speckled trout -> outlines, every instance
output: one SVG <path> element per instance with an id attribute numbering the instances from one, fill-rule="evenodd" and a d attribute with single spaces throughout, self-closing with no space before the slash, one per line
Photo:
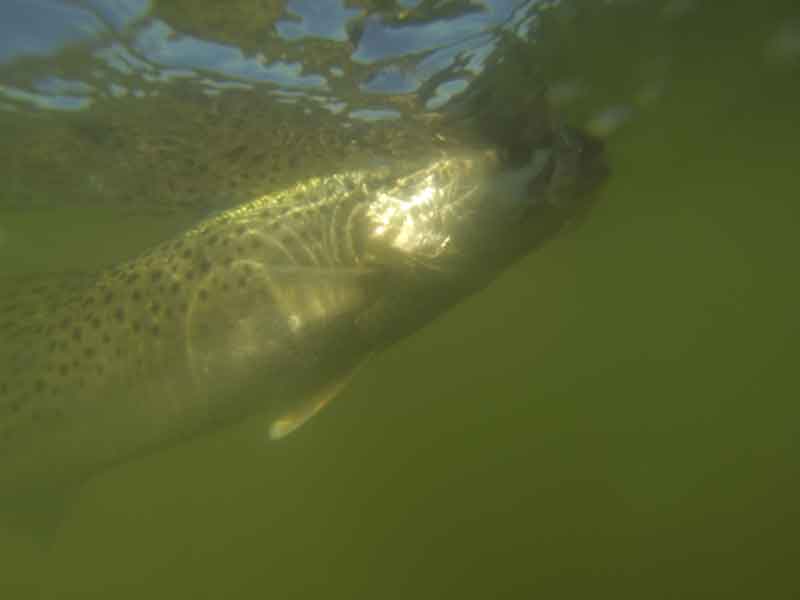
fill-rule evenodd
<path id="1" fill-rule="evenodd" d="M 274 415 L 265 436 L 279 440 L 326 406 L 366 357 L 418 328 L 461 299 L 485 286 L 506 266 L 554 234 L 581 211 L 602 167 L 599 144 L 572 130 L 562 127 L 544 144 L 513 161 L 503 159 L 500 152 L 482 147 L 440 149 L 403 163 L 375 161 L 374 166 L 312 178 L 221 213 L 129 262 L 66 286 L 43 286 L 26 296 L 16 296 L 8 281 L 0 320 L 0 493 L 84 479 L 114 464 L 266 412 Z"/>

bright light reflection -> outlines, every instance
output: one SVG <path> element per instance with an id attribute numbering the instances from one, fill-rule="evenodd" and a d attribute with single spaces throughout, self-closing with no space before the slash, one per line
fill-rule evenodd
<path id="1" fill-rule="evenodd" d="M 439 222 L 441 208 L 436 200 L 441 198 L 444 191 L 433 184 L 433 177 L 429 175 L 421 182 L 421 187 L 405 198 L 384 192 L 380 194 L 369 210 L 368 215 L 373 224 L 372 237 L 385 239 L 392 247 L 409 253 L 414 252 L 429 255 L 436 255 L 449 244 L 449 236 L 444 235 Z"/>

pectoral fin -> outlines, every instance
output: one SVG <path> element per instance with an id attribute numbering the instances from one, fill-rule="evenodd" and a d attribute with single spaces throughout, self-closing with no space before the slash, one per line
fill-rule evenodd
<path id="1" fill-rule="evenodd" d="M 327 383 L 299 405 L 273 421 L 269 427 L 269 436 L 271 440 L 278 440 L 290 435 L 318 413 L 346 387 L 366 360 L 360 362 L 337 378 Z"/>

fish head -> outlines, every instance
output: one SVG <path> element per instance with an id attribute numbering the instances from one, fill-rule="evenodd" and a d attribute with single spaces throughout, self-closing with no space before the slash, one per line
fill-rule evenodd
<path id="1" fill-rule="evenodd" d="M 602 143 L 574 129 L 561 126 L 539 144 L 522 152 L 511 152 L 496 148 L 474 148 L 445 154 L 376 191 L 365 211 L 367 256 L 376 261 L 387 261 L 421 270 L 458 274 L 471 272 L 477 264 L 493 269 L 522 255 L 559 231 L 568 223 L 583 215 L 591 202 L 592 192 L 607 175 Z"/>

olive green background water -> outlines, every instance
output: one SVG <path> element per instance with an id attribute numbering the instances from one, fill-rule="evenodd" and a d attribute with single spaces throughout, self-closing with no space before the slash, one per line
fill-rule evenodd
<path id="1" fill-rule="evenodd" d="M 3 598 L 28 597 L 37 582 L 47 598 L 795 598 L 800 594 L 797 576 L 800 497 L 798 273 L 800 62 L 765 60 L 764 42 L 792 13 L 791 3 L 707 3 L 664 44 L 671 62 L 669 83 L 657 105 L 635 116 L 608 141 L 612 176 L 592 214 L 579 228 L 523 261 L 483 292 L 372 362 L 333 406 L 287 441 L 270 445 L 256 423 L 121 467 L 86 486 L 47 552 L 22 537 L 0 538 Z M 3 225 L 10 235 L 25 230 L 31 263 L 67 247 L 88 261 L 92 241 L 144 224 L 75 214 L 84 234 L 71 237 L 60 220 L 34 214 L 8 215 Z M 610 96 L 626 75 L 623 60 L 625 22 L 598 24 L 597 36 L 574 63 L 606 73 Z"/>

